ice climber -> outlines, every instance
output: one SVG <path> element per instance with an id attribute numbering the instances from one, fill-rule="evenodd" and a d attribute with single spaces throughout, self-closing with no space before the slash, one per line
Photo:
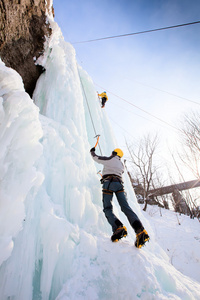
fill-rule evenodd
<path id="1" fill-rule="evenodd" d="M 98 163 L 103 165 L 102 177 L 101 182 L 103 185 L 102 189 L 103 195 L 103 211 L 108 221 L 112 227 L 113 234 L 110 239 L 114 242 L 116 242 L 120 239 L 127 236 L 127 229 L 115 215 L 113 211 L 112 200 L 114 192 L 122 211 L 126 216 L 130 224 L 136 233 L 136 237 L 135 246 L 140 248 L 150 239 L 147 232 L 144 228 L 141 222 L 138 217 L 133 211 L 129 205 L 127 199 L 123 184 L 122 175 L 124 172 L 124 166 L 121 160 L 123 155 L 123 151 L 119 148 L 115 149 L 109 157 L 100 156 L 96 155 L 94 146 L 90 151 L 92 157 L 94 161 Z"/>
<path id="2" fill-rule="evenodd" d="M 102 105 L 101 103 L 102 107 L 101 105 L 102 109 L 104 107 L 106 102 L 108 99 L 106 92 L 105 90 L 103 93 L 97 95 L 100 97 L 101 97 Z"/>

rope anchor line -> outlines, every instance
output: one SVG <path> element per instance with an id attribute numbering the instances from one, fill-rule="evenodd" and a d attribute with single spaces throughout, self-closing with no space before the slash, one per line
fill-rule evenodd
<path id="1" fill-rule="evenodd" d="M 72 44 L 77 44 L 84 43 L 95 42 L 97 41 L 110 39 L 119 38 L 127 36 L 131 36 L 136 35 L 149 33 L 159 31 L 165 30 L 172 29 L 180 27 L 192 25 L 199 24 L 200 22 L 200 20 L 192 22 L 181 24 L 175 25 L 164 27 L 158 28 L 147 30 L 137 32 L 129 33 L 118 35 L 109 36 L 93 39 L 82 41 L 73 42 Z"/>
<path id="2" fill-rule="evenodd" d="M 99 139 L 100 135 L 96 133 L 96 131 L 94 123 L 91 112 L 88 101 L 86 94 L 81 78 L 78 67 L 78 64 L 77 67 L 78 73 L 82 88 L 86 101 L 90 117 L 94 131 L 95 135 L 96 138 L 97 136 L 97 141 L 95 145 L 95 149 L 98 144 L 99 148 L 101 154 L 102 156 L 101 146 L 100 148 Z"/>

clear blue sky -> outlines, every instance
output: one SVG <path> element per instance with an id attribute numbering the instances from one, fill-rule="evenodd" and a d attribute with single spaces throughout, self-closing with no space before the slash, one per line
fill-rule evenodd
<path id="1" fill-rule="evenodd" d="M 110 36 L 123 34 L 187 23 L 200 20 L 200 0 L 134 0 L 130 1 L 124 0 L 56 0 L 53 5 L 55 12 L 55 20 L 59 25 L 66 41 L 72 43 L 76 51 L 78 63 L 87 71 L 96 85 L 96 89 L 100 92 L 106 89 L 109 99 L 105 108 L 113 126 L 120 147 L 124 147 L 124 136 L 132 141 L 149 132 L 158 132 L 163 140 L 167 140 L 169 144 L 173 144 L 177 137 L 173 128 L 165 124 L 167 123 L 178 128 L 181 116 L 191 109 L 200 110 L 200 24 L 151 33 L 87 43 L 73 44 L 75 42 Z M 141 110 L 130 105 L 112 94 L 121 97 L 139 107 Z M 164 121 L 162 122 L 147 114 L 142 109 Z M 181 97 L 199 103 L 199 105 L 183 99 Z M 167 144 L 163 144 L 161 152 L 164 152 Z M 170 94 L 180 96 L 176 97 Z"/>

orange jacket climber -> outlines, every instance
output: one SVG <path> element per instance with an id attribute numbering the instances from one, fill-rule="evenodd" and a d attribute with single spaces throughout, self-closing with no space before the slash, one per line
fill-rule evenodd
<path id="1" fill-rule="evenodd" d="M 102 101 L 102 107 L 101 105 L 102 109 L 104 107 L 106 102 L 108 99 L 106 92 L 105 90 L 104 92 L 103 92 L 100 94 L 98 94 L 99 98 L 100 96 Z"/>

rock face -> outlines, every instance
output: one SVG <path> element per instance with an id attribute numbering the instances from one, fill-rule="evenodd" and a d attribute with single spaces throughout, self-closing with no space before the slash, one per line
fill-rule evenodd
<path id="1" fill-rule="evenodd" d="M 31 97 L 35 86 L 36 82 L 43 70 L 42 66 L 35 65 L 34 60 L 38 58 L 43 53 L 44 49 L 45 36 L 47 37 L 51 35 L 51 30 L 45 16 L 49 13 L 49 9 L 53 9 L 49 0 L 0 0 L 0 56 L 3 62 L 9 67 L 11 67 L 17 71 L 21 76 L 23 80 L 25 89 Z"/>

